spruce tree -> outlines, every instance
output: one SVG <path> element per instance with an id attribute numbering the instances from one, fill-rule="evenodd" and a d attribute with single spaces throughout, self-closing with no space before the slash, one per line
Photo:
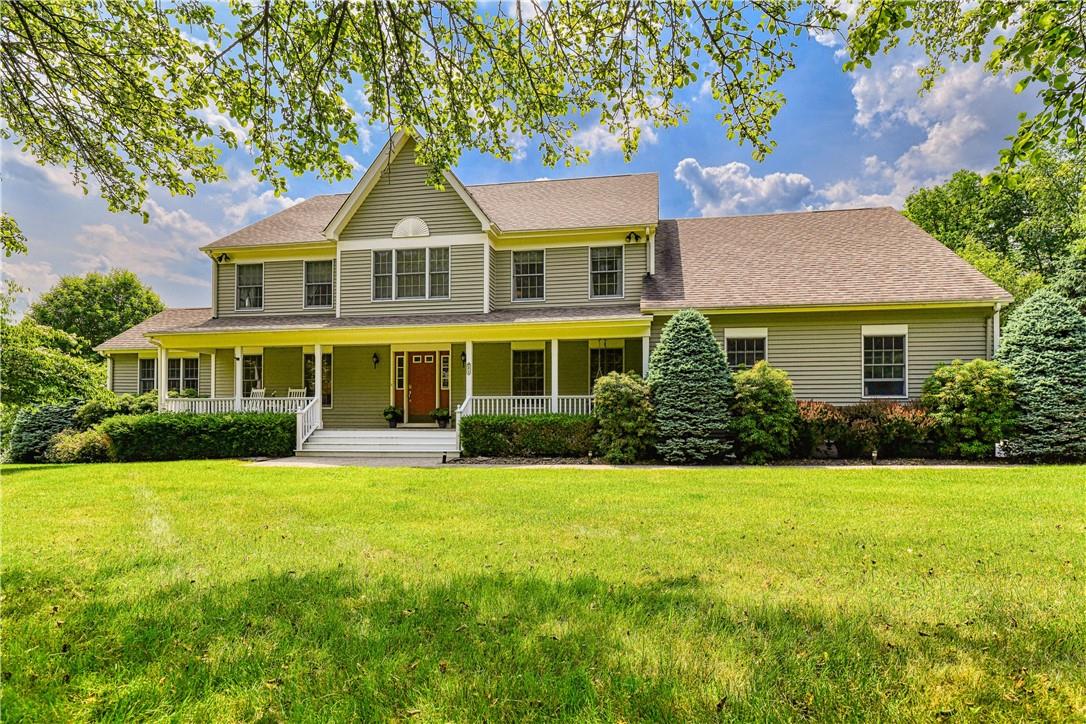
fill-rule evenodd
<path id="1" fill-rule="evenodd" d="M 1043 289 L 1024 302 L 1007 324 L 997 358 L 1014 370 L 1017 389 L 1017 433 L 1008 443 L 1009 455 L 1039 460 L 1066 460 L 1086 458 L 1086 320 L 1069 300 L 1051 289 Z"/>
<path id="2" fill-rule="evenodd" d="M 666 323 L 659 343 L 652 352 L 649 370 L 649 381 L 657 422 L 657 451 L 669 463 L 696 463 L 719 459 L 731 452 L 732 447 L 728 437 L 732 384 L 725 358 L 706 317 L 696 310 L 689 309 L 678 312 Z"/>

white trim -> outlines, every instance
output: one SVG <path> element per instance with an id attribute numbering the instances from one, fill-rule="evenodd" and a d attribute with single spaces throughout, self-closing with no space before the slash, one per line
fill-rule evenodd
<path id="1" fill-rule="evenodd" d="M 873 400 L 883 399 L 888 400 L 903 400 L 909 398 L 909 337 L 907 324 L 898 324 L 894 325 L 862 325 L 861 330 L 860 360 L 861 370 L 861 382 L 860 399 Z M 903 357 L 903 395 L 865 395 L 864 344 L 866 338 L 879 336 L 904 336 Z"/>
<path id="2" fill-rule="evenodd" d="M 427 237 L 388 238 L 348 239 L 340 241 L 337 247 L 345 251 L 352 251 L 415 248 L 422 247 L 465 246 L 488 243 L 488 237 L 484 234 L 474 233 L 470 234 L 456 234 L 434 235 Z"/>
<path id="3" fill-rule="evenodd" d="M 481 208 L 460 181 L 450 170 L 446 170 L 443 175 L 453 189 L 460 197 L 480 222 L 481 231 L 486 231 L 491 227 L 492 223 Z"/>
<path id="4" fill-rule="evenodd" d="M 305 310 L 330 310 L 335 308 L 336 288 L 336 261 L 333 259 L 320 259 L 318 260 L 302 260 L 303 272 L 302 299 L 302 308 Z M 308 265 L 311 263 L 323 263 L 330 261 L 333 265 L 333 269 L 332 282 L 333 286 L 332 295 L 332 302 L 328 305 L 316 305 L 312 306 L 306 304 L 308 280 Z"/>
<path id="5" fill-rule="evenodd" d="M 417 216 L 406 216 L 399 221 L 395 226 L 392 233 L 392 237 L 396 239 L 400 239 L 416 237 L 430 237 L 430 232 L 428 226 L 424 220 Z"/>
<path id="6" fill-rule="evenodd" d="M 210 375 L 211 379 L 210 386 L 210 392 L 209 396 L 213 398 L 217 396 L 216 392 L 217 372 L 216 366 L 217 364 L 217 350 L 212 349 L 210 353 Z"/>
<path id="7" fill-rule="evenodd" d="M 264 311 L 265 291 L 265 262 L 261 261 L 257 262 L 234 262 L 235 280 L 233 305 L 235 313 L 247 313 L 260 312 Z M 239 290 L 238 279 L 238 271 L 240 266 L 253 266 L 258 264 L 261 268 L 261 298 L 262 302 L 260 308 L 250 308 L 238 309 Z"/>
<path id="8" fill-rule="evenodd" d="M 335 316 L 341 318 L 341 270 L 342 266 L 341 261 L 341 245 L 337 244 L 334 262 L 335 266 L 335 272 L 334 283 L 335 287 L 334 294 Z"/>
<path id="9" fill-rule="evenodd" d="M 768 328 L 764 327 L 749 327 L 745 328 L 723 328 L 725 340 L 729 338 L 738 339 L 755 339 L 768 337 Z"/>
<path id="10" fill-rule="evenodd" d="M 647 379 L 649 372 L 650 350 L 650 344 L 651 338 L 648 334 L 642 337 L 642 363 L 643 371 L 642 369 L 643 378 Z"/>
<path id="11" fill-rule="evenodd" d="M 588 245 L 588 282 L 589 300 L 617 300 L 624 299 L 626 295 L 626 276 L 625 264 L 626 260 L 625 247 L 625 243 L 600 243 Z M 593 249 L 602 248 L 615 248 L 619 248 L 621 252 L 620 277 L 621 294 L 617 295 L 594 295 L 592 287 L 592 277 L 593 273 L 592 264 L 592 253 Z"/>
<path id="12" fill-rule="evenodd" d="M 654 227 L 652 231 L 648 236 L 647 243 L 647 259 L 646 270 L 649 275 L 655 275 L 655 237 L 656 231 Z"/>
<path id="13" fill-rule="evenodd" d="M 439 396 L 441 391 L 448 391 L 450 394 L 450 405 L 451 403 L 451 374 L 452 364 L 451 349 L 448 351 L 437 351 L 438 364 Z M 446 382 L 446 386 L 441 386 L 442 366 L 442 359 L 447 366 L 445 370 Z M 440 406 L 440 398 L 438 401 Z"/>
<path id="14" fill-rule="evenodd" d="M 237 345 L 234 349 L 234 395 L 236 407 L 240 409 L 242 394 L 242 359 L 244 355 L 244 348 Z"/>
<path id="15" fill-rule="evenodd" d="M 113 392 L 113 371 L 114 361 L 112 355 L 106 355 L 107 367 L 107 384 L 106 386 L 109 391 Z M 138 376 L 138 368 L 137 370 L 137 378 Z M 137 365 L 138 367 L 138 360 Z"/>
<path id="16" fill-rule="evenodd" d="M 553 338 L 550 342 L 551 354 L 550 395 L 551 412 L 557 413 L 558 409 L 558 382 L 559 360 L 558 356 L 559 352 L 559 342 L 558 338 Z M 544 381 L 544 388 L 546 385 L 546 378 Z"/>
<path id="17" fill-rule="evenodd" d="M 511 347 L 511 351 L 544 350 L 546 347 L 546 340 L 534 340 L 532 341 L 514 341 L 510 342 Z"/>
<path id="18" fill-rule="evenodd" d="M 521 249 L 517 249 L 511 250 L 510 257 L 510 303 L 515 304 L 546 303 L 547 294 L 547 250 L 544 246 L 539 248 Z M 516 299 L 515 294 L 516 290 L 515 283 L 515 257 L 516 253 L 533 252 L 538 251 L 543 252 L 543 296 L 539 298 Z"/>
<path id="19" fill-rule="evenodd" d="M 993 322 L 992 343 L 992 359 L 998 354 L 1000 343 L 1000 336 L 1001 332 L 1000 323 L 1001 304 L 995 304 L 992 319 Z"/>
<path id="20" fill-rule="evenodd" d="M 219 278 L 219 262 L 211 257 L 212 271 L 212 278 L 211 282 L 212 286 L 211 295 L 211 315 L 213 319 L 218 317 Z"/>
<path id="21" fill-rule="evenodd" d="M 492 246 L 488 238 L 487 243 L 483 245 L 482 251 L 483 255 L 483 295 L 482 312 L 487 315 L 491 310 L 490 306 L 491 272 L 491 260 Z"/>

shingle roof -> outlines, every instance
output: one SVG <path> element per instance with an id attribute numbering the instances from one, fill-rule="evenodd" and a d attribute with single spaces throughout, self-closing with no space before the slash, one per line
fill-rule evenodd
<path id="1" fill-rule="evenodd" d="M 843 305 L 967 301 L 1010 301 L 1013 297 L 891 207 L 837 211 L 788 213 L 756 216 L 662 220 L 657 228 L 655 274 L 646 283 L 641 302 L 642 309 L 714 308 L 770 306 Z"/>
<path id="2" fill-rule="evenodd" d="M 347 194 L 329 194 L 311 197 L 277 213 L 258 221 L 202 247 L 202 249 L 227 248 L 327 241 L 324 235 L 324 228 L 347 198 Z"/>
<path id="3" fill-rule="evenodd" d="M 503 232 L 652 225 L 658 222 L 658 194 L 659 182 L 657 173 L 637 174 L 466 186 L 467 190 L 490 219 Z"/>
<path id="4" fill-rule="evenodd" d="M 607 320 L 637 318 L 642 316 L 639 308 L 636 304 L 601 307 L 548 307 L 533 309 L 496 310 L 489 313 L 447 313 L 400 315 L 339 317 L 328 315 L 229 316 L 211 319 L 209 309 L 201 310 L 207 313 L 201 318 L 194 318 L 192 323 L 161 330 L 177 333 L 234 332 L 304 329 L 318 330 L 352 328 L 451 325 L 500 324 L 544 322 Z"/>
<path id="5" fill-rule="evenodd" d="M 157 314 L 95 347 L 98 351 L 137 351 L 155 348 L 144 335 L 146 333 L 168 331 L 173 329 L 198 325 L 211 319 L 211 307 L 200 308 L 171 308 Z"/>

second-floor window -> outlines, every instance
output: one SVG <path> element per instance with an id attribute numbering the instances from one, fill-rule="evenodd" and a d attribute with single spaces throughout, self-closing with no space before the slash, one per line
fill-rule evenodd
<path id="1" fill-rule="evenodd" d="M 372 299 L 376 301 L 399 299 L 440 299 L 450 297 L 450 252 L 448 247 L 387 250 L 374 250 L 372 258 L 373 262 Z"/>
<path id="2" fill-rule="evenodd" d="M 236 310 L 261 310 L 263 306 L 263 264 L 239 264 L 235 266 L 237 294 L 236 301 Z"/>
<path id="3" fill-rule="evenodd" d="M 591 249 L 591 270 L 590 275 L 591 297 L 623 297 L 623 248 L 619 246 L 612 247 L 597 247 Z"/>
<path id="4" fill-rule="evenodd" d="M 530 251 L 516 251 L 512 253 L 513 277 L 513 301 L 543 300 L 545 296 L 545 252 L 541 250 L 532 250 Z"/>
<path id="5" fill-rule="evenodd" d="M 333 304 L 333 277 L 334 273 L 333 260 L 325 261 L 307 261 L 304 268 L 305 308 L 331 308 Z"/>

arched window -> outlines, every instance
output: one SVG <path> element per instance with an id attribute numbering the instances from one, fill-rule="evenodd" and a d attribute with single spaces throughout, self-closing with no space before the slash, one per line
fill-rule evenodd
<path id="1" fill-rule="evenodd" d="M 412 216 L 403 218 L 395 227 L 392 234 L 392 238 L 415 237 L 422 237 L 429 236 L 429 231 L 425 222 L 421 219 L 417 217 Z"/>

